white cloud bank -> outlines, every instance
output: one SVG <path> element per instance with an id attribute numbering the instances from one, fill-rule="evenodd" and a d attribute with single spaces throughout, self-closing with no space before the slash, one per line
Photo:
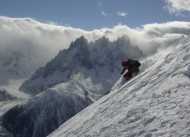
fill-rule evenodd
<path id="1" fill-rule="evenodd" d="M 0 85 L 7 84 L 11 80 L 16 79 L 20 79 L 25 78 L 29 76 L 39 67 L 43 65 L 57 54 L 59 50 L 67 48 L 72 41 L 79 37 L 83 35 L 90 41 L 92 41 L 104 36 L 108 38 L 113 41 L 120 37 L 125 37 L 129 40 L 125 43 L 131 46 L 136 46 L 141 49 L 145 56 L 146 56 L 155 52 L 160 48 L 168 47 L 169 45 L 173 45 L 172 42 L 179 40 L 182 36 L 186 36 L 190 35 L 190 22 L 172 22 L 160 24 L 154 24 L 144 25 L 143 27 L 134 29 L 128 27 L 124 25 L 119 25 L 112 28 L 105 28 L 88 31 L 83 30 L 70 27 L 59 26 L 41 23 L 32 19 L 28 18 L 20 19 L 16 18 L 0 17 L 0 81 Z"/>
<path id="2" fill-rule="evenodd" d="M 182 12 L 186 11 L 190 12 L 190 0 L 165 0 L 167 4 L 167 7 L 170 13 L 175 13 L 173 14 Z"/>
<path id="3" fill-rule="evenodd" d="M 0 80 L 0 84 L 6 84 L 10 78 L 24 78 L 34 72 L 34 70 L 45 63 L 49 60 L 61 49 L 67 48 L 70 42 L 84 33 L 86 33 L 83 30 L 70 28 L 61 27 L 52 25 L 44 24 L 36 21 L 29 18 L 21 19 L 16 19 L 4 17 L 0 17 L 0 76 L 1 74 Z"/>

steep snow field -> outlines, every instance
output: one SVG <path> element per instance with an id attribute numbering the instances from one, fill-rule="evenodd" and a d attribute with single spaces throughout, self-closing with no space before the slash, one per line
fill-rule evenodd
<path id="1" fill-rule="evenodd" d="M 48 137 L 183 137 L 190 137 L 190 63 L 190 39 L 182 39 L 177 45 L 160 51 L 156 54 L 144 60 L 145 62 L 151 62 L 146 69 L 142 71 L 139 75 L 122 86 L 115 85 L 113 91 L 82 111 L 66 122 Z"/>

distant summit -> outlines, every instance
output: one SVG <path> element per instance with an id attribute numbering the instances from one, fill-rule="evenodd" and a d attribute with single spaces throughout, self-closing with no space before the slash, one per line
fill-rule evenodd
<path id="1" fill-rule="evenodd" d="M 137 58 L 143 55 L 138 48 L 126 45 L 128 40 L 124 37 L 117 40 L 118 41 L 111 42 L 106 38 L 104 37 L 93 42 L 89 42 L 83 36 L 72 42 L 68 49 L 63 50 L 59 52 L 57 56 L 43 67 L 39 69 L 34 73 L 30 79 L 24 82 L 20 89 L 20 90 L 33 95 L 37 94 L 60 83 L 67 83 L 72 80 L 74 80 L 78 82 L 84 86 L 86 90 L 90 91 L 90 92 L 102 95 L 106 94 L 119 77 L 121 69 L 120 64 L 121 60 L 128 57 L 133 57 Z"/>

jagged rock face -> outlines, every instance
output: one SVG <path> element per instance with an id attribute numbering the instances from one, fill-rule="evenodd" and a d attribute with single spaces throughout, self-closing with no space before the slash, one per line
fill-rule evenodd
<path id="1" fill-rule="evenodd" d="M 119 71 L 121 70 L 120 65 L 121 60 L 128 57 L 133 57 L 137 58 L 143 55 L 137 47 L 128 46 L 129 42 L 128 39 L 122 38 L 114 42 L 110 42 L 107 38 L 102 38 L 94 42 L 88 42 L 83 36 L 71 44 L 69 49 L 60 51 L 58 55 L 44 67 L 40 68 L 35 74 L 20 87 L 20 90 L 32 94 L 37 94 L 48 88 L 56 85 L 63 82 L 67 82 L 72 79 L 74 79 L 80 82 L 90 78 L 91 82 L 91 85 L 96 85 L 97 89 L 92 92 L 96 92 L 103 95 L 109 91 L 111 87 L 114 83 L 119 77 Z M 93 88 L 89 90 L 95 90 Z"/>
<path id="2" fill-rule="evenodd" d="M 10 132 L 15 136 L 13 137 L 45 137 L 54 130 L 65 121 L 84 108 L 91 103 L 90 101 L 79 96 L 78 95 L 66 92 L 60 92 L 52 90 L 48 90 L 48 91 L 33 98 L 24 104 L 15 106 L 3 115 L 2 120 L 2 125 Z"/>

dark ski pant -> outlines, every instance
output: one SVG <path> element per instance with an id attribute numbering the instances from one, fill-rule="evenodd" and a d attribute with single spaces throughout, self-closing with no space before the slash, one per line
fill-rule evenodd
<path id="1" fill-rule="evenodd" d="M 124 76 L 125 80 L 127 81 L 134 77 L 135 76 L 139 73 L 139 70 L 135 70 L 137 71 L 128 71 Z"/>

